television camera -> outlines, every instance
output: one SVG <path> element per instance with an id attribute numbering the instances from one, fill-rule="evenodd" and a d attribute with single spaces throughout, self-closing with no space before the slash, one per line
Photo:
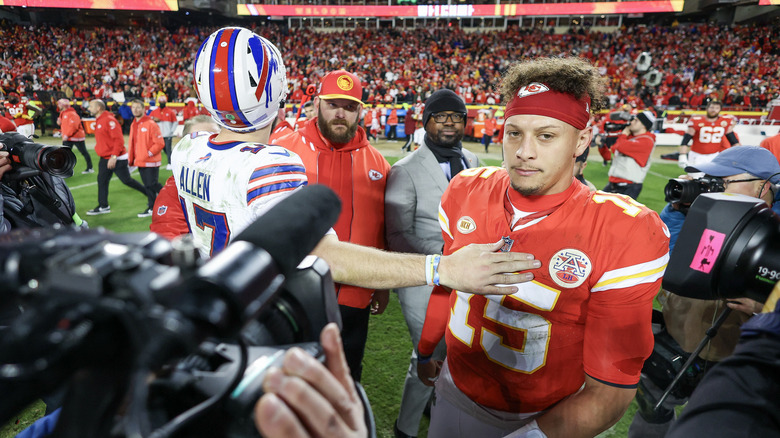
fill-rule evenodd
<path id="1" fill-rule="evenodd" d="M 339 216 L 340 203 L 336 194 L 324 186 L 308 186 L 292 194 L 240 233 L 230 246 L 203 264 L 194 245 L 186 240 L 169 242 L 151 233 L 115 234 L 102 230 L 78 230 L 66 228 L 29 229 L 0 236 L 0 294 L 3 303 L 20 305 L 25 309 L 0 335 L 0 421 L 4 422 L 32 401 L 55 390 L 67 389 L 54 435 L 63 437 L 168 436 L 241 437 L 258 436 L 252 418 L 253 406 L 262 394 L 262 379 L 270 366 L 278 365 L 288 347 L 299 346 L 322 360 L 318 334 L 329 321 L 341 322 L 334 288 L 326 262 L 308 255 Z M 373 417 L 364 392 L 358 387 L 366 408 L 366 422 L 373 431 Z"/>
<path id="2" fill-rule="evenodd" d="M 7 151 L 14 171 L 4 176 L 4 178 L 21 179 L 43 172 L 56 176 L 66 178 L 73 175 L 73 169 L 76 163 L 76 157 L 68 147 L 37 144 L 21 134 L 14 132 L 0 133 L 0 151 Z"/>
<path id="3" fill-rule="evenodd" d="M 707 300 L 718 300 L 731 298 L 746 297 L 763 304 L 780 278 L 780 219 L 763 200 L 742 195 L 726 193 L 707 193 L 697 196 L 691 205 L 666 269 L 663 281 L 663 289 L 684 297 Z M 653 409 L 658 410 L 680 381 L 685 382 L 680 390 L 686 397 L 702 375 L 691 367 L 698 354 L 716 334 L 731 311 L 727 307 L 716 319 L 694 351 L 690 353 L 684 364 L 676 362 L 674 366 L 658 371 L 655 377 L 660 380 L 671 381 Z"/>
<path id="4" fill-rule="evenodd" d="M 724 192 L 725 186 L 723 179 L 718 177 L 706 176 L 696 179 L 683 179 L 685 178 L 670 179 L 664 189 L 665 201 L 682 206 L 689 206 L 701 193 L 713 193 Z"/>

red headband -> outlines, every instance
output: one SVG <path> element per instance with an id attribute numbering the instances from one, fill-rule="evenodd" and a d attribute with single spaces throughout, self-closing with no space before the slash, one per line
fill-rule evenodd
<path id="1" fill-rule="evenodd" d="M 587 94 L 580 100 L 570 94 L 556 91 L 541 83 L 534 82 L 519 89 L 517 93 L 506 106 L 505 115 L 506 119 L 514 115 L 539 115 L 551 117 L 569 124 L 578 129 L 585 129 L 590 119 L 590 98 Z"/>

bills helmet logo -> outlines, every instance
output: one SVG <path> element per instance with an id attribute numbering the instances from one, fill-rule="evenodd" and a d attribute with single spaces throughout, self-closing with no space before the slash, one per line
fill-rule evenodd
<path id="1" fill-rule="evenodd" d="M 518 97 L 521 98 L 533 95 L 542 93 L 551 90 L 546 85 L 539 83 L 535 82 L 520 88 L 517 94 Z"/>
<path id="2" fill-rule="evenodd" d="M 210 152 L 204 156 L 197 159 L 196 162 L 197 163 L 205 162 L 211 158 L 212 154 Z"/>
<path id="3" fill-rule="evenodd" d="M 560 286 L 566 288 L 575 288 L 581 285 L 588 277 L 592 270 L 592 264 L 586 254 L 581 251 L 574 249 L 562 249 L 553 255 L 549 264 L 549 273 L 553 281 Z"/>
<path id="4" fill-rule="evenodd" d="M 369 178 L 373 181 L 377 181 L 382 179 L 384 175 L 380 172 L 376 170 L 371 169 L 368 174 Z"/>

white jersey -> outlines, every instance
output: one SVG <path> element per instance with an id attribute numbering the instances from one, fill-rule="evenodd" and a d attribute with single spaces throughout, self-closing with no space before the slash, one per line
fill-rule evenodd
<path id="1" fill-rule="evenodd" d="M 256 219 L 295 190 L 307 184 L 304 165 L 298 155 L 281 147 L 250 142 L 213 142 L 214 134 L 197 132 L 183 138 L 174 148 L 171 159 L 176 186 L 189 228 L 202 256 L 209 257 L 224 249 L 230 241 Z"/>

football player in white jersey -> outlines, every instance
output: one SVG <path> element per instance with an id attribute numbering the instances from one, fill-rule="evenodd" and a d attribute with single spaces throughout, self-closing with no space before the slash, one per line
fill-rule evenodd
<path id="1" fill-rule="evenodd" d="M 211 255 L 222 249 L 249 224 L 286 196 L 307 183 L 303 165 L 297 155 L 280 147 L 267 145 L 272 123 L 287 92 L 286 71 L 279 51 L 272 43 L 244 28 L 231 27 L 215 31 L 202 45 L 195 59 L 195 86 L 200 100 L 223 130 L 218 135 L 186 137 L 176 146 L 172 156 L 173 172 L 189 227 L 202 254 Z M 471 245 L 449 256 L 392 253 L 339 241 L 333 232 L 324 236 L 312 253 L 322 258 L 330 265 L 333 281 L 377 289 L 439 283 L 456 289 L 495 294 L 515 293 L 517 288 L 509 285 L 530 280 L 534 276 L 526 272 L 536 262 L 531 254 L 497 252 L 504 243 Z M 313 415 L 323 410 L 297 411 L 299 416 Z M 275 394 L 289 404 L 288 394 L 280 391 Z M 351 383 L 340 377 L 336 384 L 346 387 Z M 345 403 L 323 393 L 329 402 Z M 279 388 L 269 388 L 269 397 Z M 288 409 L 284 415 L 295 415 Z"/>

